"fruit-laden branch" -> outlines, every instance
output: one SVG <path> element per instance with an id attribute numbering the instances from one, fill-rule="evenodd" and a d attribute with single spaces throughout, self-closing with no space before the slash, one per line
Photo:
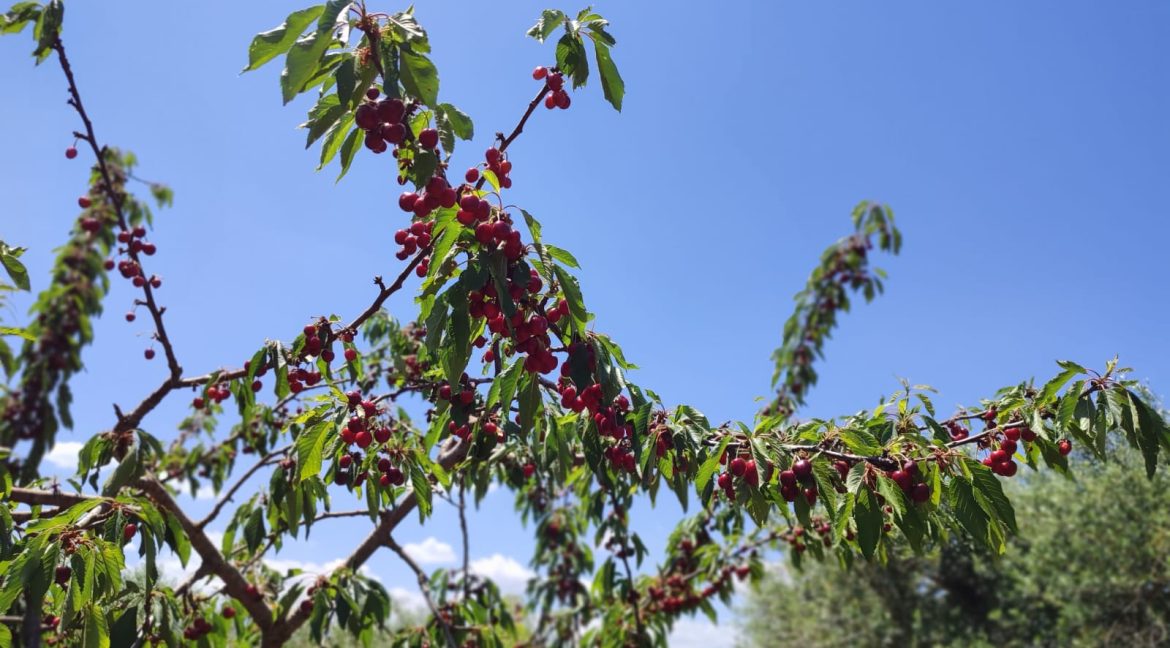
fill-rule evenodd
<path id="1" fill-rule="evenodd" d="M 338 574 L 344 571 L 355 572 L 381 547 L 387 546 L 393 531 L 398 525 L 418 504 L 417 495 L 412 489 L 396 507 L 389 511 L 383 512 L 378 524 L 373 530 L 334 573 Z M 280 621 L 269 638 L 269 633 L 265 633 L 263 647 L 279 646 L 310 618 L 311 611 L 295 606 L 288 617 Z M 449 437 L 436 462 L 445 470 L 450 470 L 466 457 L 470 444 L 455 436 Z"/>
<path id="2" fill-rule="evenodd" d="M 148 496 L 160 507 L 174 517 L 188 537 L 192 547 L 199 555 L 202 561 L 200 569 L 207 573 L 214 574 L 224 583 L 224 591 L 242 604 L 262 632 L 266 634 L 273 628 L 273 614 L 263 599 L 255 594 L 254 588 L 232 564 L 226 560 L 202 528 L 195 524 L 182 509 L 163 485 L 154 479 L 147 478 L 139 481 L 137 487 Z"/>
<path id="3" fill-rule="evenodd" d="M 60 66 L 67 80 L 70 96 L 69 103 L 84 123 L 85 133 L 74 133 L 81 139 L 87 142 L 95 156 L 104 187 L 104 193 L 114 207 L 120 229 L 129 232 L 129 222 L 124 211 L 123 196 L 116 190 L 110 170 L 107 164 L 105 148 L 99 145 L 92 123 L 84 107 L 62 40 L 58 36 L 54 39 L 53 48 L 57 53 Z M 166 356 L 171 382 L 180 379 L 182 371 L 171 342 L 167 334 L 163 320 L 163 309 L 159 307 L 155 299 L 152 286 L 150 281 L 143 281 L 141 287 L 145 298 L 144 302 L 152 318 L 156 330 L 155 336 L 163 348 Z M 140 269 L 142 266 L 140 254 L 136 246 L 128 246 L 126 252 Z M 120 432 L 136 428 L 140 419 L 120 422 L 116 430 Z"/>

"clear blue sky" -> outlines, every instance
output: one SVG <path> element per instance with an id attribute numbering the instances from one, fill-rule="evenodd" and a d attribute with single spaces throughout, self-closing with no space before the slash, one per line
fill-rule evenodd
<path id="1" fill-rule="evenodd" d="M 832 342 L 806 416 L 854 412 L 895 388 L 898 375 L 941 388 L 940 406 L 972 401 L 1009 382 L 1051 373 L 1059 357 L 1099 366 L 1116 353 L 1162 395 L 1170 391 L 1170 359 L 1165 342 L 1167 258 L 1165 179 L 1170 168 L 1170 60 L 1164 45 L 1170 5 L 1150 0 L 1123 3 L 1059 2 L 954 4 L 837 2 L 598 3 L 620 43 L 613 53 L 628 86 L 624 111 L 612 112 L 593 83 L 563 113 L 539 111 L 512 151 L 515 185 L 509 197 L 543 220 L 545 238 L 576 253 L 588 307 L 642 369 L 635 378 L 670 401 L 692 403 L 716 419 L 750 416 L 766 389 L 781 325 L 821 248 L 847 231 L 849 208 L 866 197 L 891 204 L 907 239 L 901 258 L 879 260 L 890 273 L 887 295 L 848 316 Z M 304 3 L 208 2 L 159 7 L 150 2 L 70 3 L 64 36 L 100 139 L 137 152 L 143 176 L 171 183 L 176 207 L 160 214 L 150 270 L 165 277 L 161 297 L 182 362 L 191 374 L 241 362 L 268 337 L 290 338 L 313 314 L 355 314 L 372 298 L 371 276 L 396 272 L 391 235 L 403 222 L 388 161 L 363 153 L 339 186 L 335 169 L 315 174 L 316 151 L 303 152 L 304 101 L 281 107 L 275 66 L 240 77 L 249 39 Z M 27 36 L 0 39 L 5 85 L 0 106 L 0 238 L 26 247 L 35 288 L 44 288 L 52 249 L 63 239 L 86 179 L 86 165 L 61 156 L 76 125 L 57 66 L 32 67 Z M 552 60 L 552 50 L 522 36 L 544 3 L 419 2 L 418 15 L 430 32 L 441 77 L 440 96 L 474 117 L 478 139 L 457 148 L 457 167 L 477 159 L 494 131 L 510 129 L 535 89 L 528 71 Z M 61 438 L 76 441 L 112 424 L 111 403 L 132 404 L 163 378 L 164 363 L 141 360 L 147 328 L 121 320 L 134 292 L 118 280 L 86 358 L 92 372 L 75 378 L 77 431 Z M 473 558 L 502 553 L 525 563 L 530 545 L 523 530 L 479 520 Z M 322 535 L 309 545 L 290 547 L 281 558 L 325 562 L 336 540 Z M 432 537 L 457 545 L 449 515 L 432 528 L 407 530 L 403 542 Z M 674 513 L 668 509 L 635 524 L 658 547 Z M 404 569 L 382 555 L 370 567 L 389 584 L 410 588 Z M 183 408 L 169 406 L 146 420 L 151 432 L 169 437 Z M 396 317 L 413 316 L 409 296 L 389 303 Z M 503 515 L 511 502 L 495 493 L 484 510 Z M 337 526 L 346 539 L 360 528 Z"/>

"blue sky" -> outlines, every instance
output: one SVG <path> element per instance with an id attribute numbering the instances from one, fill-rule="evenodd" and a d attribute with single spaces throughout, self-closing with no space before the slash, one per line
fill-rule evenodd
<path id="1" fill-rule="evenodd" d="M 734 2 L 602 3 L 595 8 L 613 21 L 614 53 L 629 90 L 620 116 L 605 104 L 595 83 L 576 94 L 570 111 L 538 112 L 512 151 L 514 187 L 509 197 L 543 221 L 545 238 L 577 254 L 587 305 L 641 369 L 635 378 L 671 402 L 690 402 L 718 420 L 750 416 L 768 388 L 770 357 L 792 300 L 822 248 L 847 231 L 849 210 L 861 198 L 892 205 L 907 240 L 901 257 L 879 259 L 890 274 L 887 295 L 847 316 L 831 344 L 806 416 L 855 412 L 896 387 L 899 375 L 938 387 L 940 406 L 969 402 L 1027 376 L 1046 377 L 1061 357 L 1097 366 L 1116 353 L 1162 395 L 1170 384 L 1170 358 L 1164 343 L 1167 226 L 1163 190 L 1170 163 L 1170 60 L 1161 44 L 1170 6 L 1163 2 L 994 2 L 977 4 Z M 241 76 L 248 41 L 303 4 L 206 2 L 169 6 L 164 16 L 149 2 L 71 3 L 64 36 L 100 140 L 136 151 L 142 176 L 171 183 L 176 206 L 159 214 L 151 271 L 162 275 L 168 325 L 188 373 L 238 365 L 268 337 L 291 338 L 312 315 L 353 315 L 372 299 L 371 276 L 396 273 L 392 233 L 405 220 L 393 202 L 399 191 L 385 160 L 362 153 L 347 178 L 335 186 L 336 169 L 314 173 L 318 153 L 303 151 L 304 101 L 281 107 L 275 66 Z M 52 250 L 68 229 L 87 168 L 61 156 L 76 125 L 56 66 L 32 67 L 26 36 L 0 40 L 6 101 L 0 101 L 1 237 L 26 247 L 35 288 L 44 288 Z M 522 36 L 545 3 L 419 2 L 417 14 L 432 38 L 441 78 L 440 98 L 464 108 L 476 121 L 477 142 L 456 147 L 457 168 L 478 159 L 494 131 L 511 129 L 534 90 L 530 69 L 552 61 L 552 49 Z M 164 363 L 141 360 L 148 329 L 121 320 L 134 292 L 119 280 L 86 357 L 91 372 L 75 379 L 75 442 L 112 424 L 111 403 L 133 404 L 163 378 Z M 510 496 L 496 492 L 486 501 L 471 555 L 496 566 L 526 563 L 531 544 L 523 528 L 487 523 L 510 509 Z M 279 557 L 322 564 L 361 526 L 340 524 Z M 432 527 L 405 529 L 401 542 L 457 542 L 453 517 L 439 516 Z M 676 512 L 668 507 L 634 522 L 653 547 L 660 546 Z M 150 432 L 169 437 L 186 403 L 171 403 L 145 421 Z M 404 569 L 384 554 L 370 568 L 391 586 L 411 587 Z M 414 311 L 408 294 L 389 303 L 393 315 L 408 320 Z"/>

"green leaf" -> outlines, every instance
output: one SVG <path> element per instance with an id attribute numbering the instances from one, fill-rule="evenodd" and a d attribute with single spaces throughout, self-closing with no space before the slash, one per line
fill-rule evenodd
<path id="1" fill-rule="evenodd" d="M 244 527 L 244 534 L 245 542 L 249 550 L 253 552 L 263 543 L 265 537 L 264 518 L 264 510 L 258 507 L 252 510 Z"/>
<path id="2" fill-rule="evenodd" d="M 574 268 L 580 268 L 578 261 L 572 254 L 565 250 L 550 244 L 545 244 L 544 247 L 549 256 L 567 266 Z"/>
<path id="3" fill-rule="evenodd" d="M 595 30 L 589 34 L 594 41 L 595 58 L 600 76 L 604 96 L 616 110 L 620 112 L 625 91 L 624 82 L 615 64 L 610 56 L 609 48 Z"/>
<path id="4" fill-rule="evenodd" d="M 256 35 L 249 48 L 249 63 L 243 71 L 254 70 L 288 50 L 308 25 L 318 18 L 324 9 L 323 4 L 293 12 L 286 19 L 279 27 Z"/>
<path id="5" fill-rule="evenodd" d="M 359 129 L 355 129 L 351 130 L 353 126 L 353 121 L 351 117 L 347 115 L 344 119 L 332 125 L 329 129 L 322 145 L 320 160 L 316 170 L 321 170 L 331 161 L 342 146 L 345 136 L 350 133 L 356 133 Z"/>
<path id="6" fill-rule="evenodd" d="M 123 611 L 113 625 L 110 631 L 111 645 L 116 646 L 132 646 L 137 638 L 138 625 L 137 622 L 137 613 L 138 609 L 136 605 L 131 605 Z"/>
<path id="7" fill-rule="evenodd" d="M 322 56 L 327 49 L 331 40 L 330 34 L 315 32 L 295 42 L 286 57 L 286 65 L 280 77 L 283 103 L 287 104 L 298 94 L 303 90 L 305 84 L 317 73 Z"/>
<path id="8" fill-rule="evenodd" d="M 868 559 L 872 559 L 881 537 L 883 525 L 883 517 L 881 508 L 873 492 L 868 488 L 860 488 L 856 494 L 853 512 L 853 518 L 857 528 L 857 540 L 864 556 Z"/>
<path id="9" fill-rule="evenodd" d="M 845 445 L 856 454 L 866 456 L 872 456 L 881 454 L 882 450 L 882 446 L 874 436 L 868 432 L 863 430 L 844 429 L 840 431 L 840 438 Z"/>
<path id="10" fill-rule="evenodd" d="M 519 424 L 522 431 L 526 434 L 532 430 L 536 415 L 542 402 L 539 381 L 534 374 L 525 372 L 519 382 Z"/>
<path id="11" fill-rule="evenodd" d="M 975 498 L 971 483 L 960 477 L 956 477 L 949 482 L 948 503 L 955 518 L 973 539 L 982 546 L 991 548 L 988 535 L 989 529 L 989 523 L 986 513 Z"/>
<path id="12" fill-rule="evenodd" d="M 1165 421 L 1136 395 L 1132 392 L 1128 392 L 1134 428 L 1134 433 L 1144 458 L 1148 477 L 1152 478 L 1156 472 L 1159 449 L 1160 445 L 1164 447 L 1170 445 L 1170 431 L 1167 427 Z"/>
<path id="13" fill-rule="evenodd" d="M 471 140 L 474 136 L 474 127 L 471 118 L 465 113 L 453 105 L 448 103 L 443 103 L 438 105 L 437 109 L 448 120 L 455 135 L 461 139 L 466 140 Z"/>
<path id="14" fill-rule="evenodd" d="M 509 409 L 520 377 L 523 372 L 523 361 L 517 360 L 506 366 L 493 381 L 490 387 L 485 407 L 490 411 L 493 406 L 498 403 L 504 411 Z"/>
<path id="15" fill-rule="evenodd" d="M 309 112 L 307 121 L 298 127 L 307 129 L 307 139 L 305 147 L 307 149 L 319 138 L 334 126 L 347 111 L 337 94 L 333 93 L 322 96 Z M 333 146 L 333 153 L 329 154 L 330 159 L 340 144 L 340 138 Z M 323 151 L 322 156 L 323 164 L 326 160 Z"/>
<path id="16" fill-rule="evenodd" d="M 420 522 L 424 522 L 429 515 L 431 510 L 431 498 L 432 490 L 430 482 L 426 474 L 417 462 L 411 462 L 409 472 L 412 486 L 418 506 Z"/>
<path id="17" fill-rule="evenodd" d="M 440 354 L 443 361 L 443 367 L 447 378 L 454 391 L 458 389 L 462 374 L 470 358 L 470 338 L 471 332 L 468 308 L 469 302 L 466 291 L 460 284 L 455 284 L 448 291 L 448 300 L 452 306 L 448 322 L 447 337 Z"/>
<path id="18" fill-rule="evenodd" d="M 108 622 L 105 615 L 100 606 L 91 602 L 86 607 L 82 641 L 81 645 L 85 648 L 109 648 L 110 642 Z"/>
<path id="19" fill-rule="evenodd" d="M 963 461 L 972 476 L 971 482 L 977 499 L 981 506 L 988 514 L 989 518 L 1001 520 L 1014 533 L 1019 533 L 1012 505 L 1004 493 L 999 479 L 997 479 L 991 469 L 980 462 L 964 457 Z"/>
<path id="20" fill-rule="evenodd" d="M 319 475 L 323 464 L 323 449 L 327 436 L 327 432 L 333 425 L 332 421 L 324 420 L 301 432 L 295 442 L 300 482 Z"/>
<path id="21" fill-rule="evenodd" d="M 723 439 L 718 447 L 708 457 L 700 467 L 696 474 L 695 483 L 696 491 L 700 493 L 705 492 L 707 486 L 713 476 L 717 471 L 720 464 L 720 460 L 727 446 L 731 439 L 731 435 L 726 435 Z"/>
<path id="22" fill-rule="evenodd" d="M 191 544 L 189 539 L 178 520 L 174 515 L 166 515 L 167 539 L 170 545 L 180 560 L 182 566 L 185 568 L 190 557 L 191 549 Z"/>
<path id="23" fill-rule="evenodd" d="M 430 59 L 403 46 L 400 50 L 400 70 L 402 83 L 409 94 L 420 99 L 428 106 L 436 106 L 439 87 L 438 71 Z"/>
<path id="24" fill-rule="evenodd" d="M 1046 404 L 1053 401 L 1059 391 L 1069 380 L 1078 375 L 1085 372 L 1084 368 L 1071 362 L 1063 361 L 1059 363 L 1064 369 L 1063 371 L 1045 384 L 1036 399 L 1037 403 L 1041 405 Z"/>
<path id="25" fill-rule="evenodd" d="M 572 79 L 574 88 L 582 86 L 586 83 L 589 72 L 587 53 L 580 38 L 567 33 L 557 42 L 556 53 L 557 66 Z"/>
<path id="26" fill-rule="evenodd" d="M 563 12 L 556 10 L 544 10 L 534 26 L 527 31 L 526 35 L 543 43 L 559 27 L 563 25 L 566 17 Z"/>
<path id="27" fill-rule="evenodd" d="M 554 266 L 554 271 L 568 304 L 569 308 L 574 320 L 579 324 L 584 324 L 588 319 L 588 314 L 585 308 L 580 287 L 575 278 L 559 266 Z"/>
<path id="28" fill-rule="evenodd" d="M 30 22 L 38 20 L 41 12 L 41 8 L 38 2 L 31 1 L 19 2 L 12 6 L 6 14 L 0 17 L 0 34 L 19 33 Z M 5 645 L 1 641 L 0 645 Z"/>
<path id="29" fill-rule="evenodd" d="M 43 9 L 34 29 L 34 36 L 38 42 L 34 55 L 37 59 L 38 64 L 47 57 L 60 32 L 63 19 L 64 8 L 60 0 L 51 0 Z"/>
<path id="30" fill-rule="evenodd" d="M 359 129 L 353 129 L 346 138 L 341 148 L 341 171 L 335 181 L 338 182 L 345 176 L 357 152 L 361 148 L 362 138 L 362 131 Z"/>
<path id="31" fill-rule="evenodd" d="M 31 286 L 29 280 L 27 269 L 19 260 L 15 254 L 10 253 L 10 248 L 5 247 L 0 255 L 0 263 L 2 263 L 7 273 L 17 288 L 26 291 L 30 290 Z"/>

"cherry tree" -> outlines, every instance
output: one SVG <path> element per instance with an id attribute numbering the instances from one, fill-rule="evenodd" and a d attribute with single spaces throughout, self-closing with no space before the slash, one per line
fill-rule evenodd
<path id="1" fill-rule="evenodd" d="M 634 366 L 585 305 L 572 253 L 543 239 L 538 218 L 513 204 L 511 144 L 537 121 L 554 130 L 592 75 L 617 111 L 625 98 L 608 21 L 588 7 L 576 14 L 546 9 L 527 35 L 556 48 L 532 73 L 532 98 L 519 98 L 519 120 L 480 155 L 455 154 L 457 142 L 474 137 L 472 117 L 441 99 L 427 33 L 409 10 L 387 14 L 339 0 L 297 11 L 250 43 L 246 71 L 282 58 L 281 99 L 316 98 L 303 126 L 323 168 L 336 162 L 342 177 L 356 160 L 393 170 L 406 191 L 384 186 L 386 209 L 400 224 L 387 277 L 375 277 L 370 304 L 359 313 L 286 322 L 244 362 L 215 370 L 175 347 L 166 329 L 165 285 L 150 269 L 152 212 L 173 200 L 165 185 L 146 183 L 150 201 L 134 196 L 136 157 L 101 141 L 88 114 L 63 41 L 64 5 L 17 2 L 0 22 L 0 33 L 32 32 L 35 62 L 56 62 L 77 118 L 65 157 L 92 162 L 76 218 L 26 326 L 3 327 L 0 356 L 10 380 L 1 400 L 0 644 L 281 646 L 304 626 L 318 642 L 329 632 L 411 646 L 488 646 L 517 644 L 522 623 L 526 645 L 662 645 L 674 621 L 730 600 L 735 581 L 760 577 L 767 552 L 781 551 L 798 567 L 804 560 L 881 561 L 897 546 L 921 552 L 956 535 L 992 552 L 1002 552 L 1017 520 L 1000 482 L 1024 468 L 1070 473 L 1073 447 L 1100 454 L 1114 435 L 1139 449 L 1151 476 L 1170 443 L 1168 427 L 1113 360 L 1098 371 L 1064 360 L 1049 380 L 1023 379 L 955 412 L 936 412 L 929 388 L 908 384 L 875 407 L 832 419 L 797 419 L 829 335 L 854 300 L 876 298 L 884 276 L 869 257 L 899 251 L 902 240 L 889 207 L 864 201 L 851 212 L 852 231 L 826 249 L 797 300 L 775 353 L 774 398 L 748 421 L 713 424 L 694 406 L 668 404 L 629 377 Z M 143 360 L 166 364 L 166 379 L 107 421 L 72 421 L 70 379 L 79 371 L 112 278 L 137 294 L 127 320 L 145 317 L 153 333 Z M 518 522 L 531 527 L 536 539 L 523 619 L 492 582 L 468 569 L 466 514 L 494 484 L 516 492 Z M 367 518 L 371 527 L 332 572 L 311 581 L 266 567 L 264 557 L 340 518 Z M 453 506 L 463 523 L 462 566 L 428 573 L 396 540 L 403 524 L 426 524 L 437 506 Z M 393 603 L 385 587 L 360 569 L 383 548 L 397 555 L 415 575 L 429 614 L 419 623 L 384 631 Z M 687 512 L 670 535 L 665 555 L 652 557 L 628 521 L 632 503 L 669 492 Z M 80 450 L 75 478 L 57 485 L 39 470 L 61 427 L 96 430 Z M 191 404 L 177 435 L 143 428 L 143 419 L 168 398 Z M 20 247 L 2 244 L 0 255 L 14 290 L 31 290 Z M 412 323 L 395 321 L 382 308 L 389 296 L 413 290 L 419 313 Z M 196 519 L 175 497 L 210 486 L 217 495 L 210 512 Z M 177 584 L 160 579 L 160 551 L 199 567 Z M 126 558 L 142 557 L 143 577 L 127 578 Z M 425 402 L 425 416 L 412 418 L 401 402 Z M 250 497 L 243 487 L 255 476 L 269 477 Z M 208 533 L 211 523 L 225 524 L 222 541 Z"/>

